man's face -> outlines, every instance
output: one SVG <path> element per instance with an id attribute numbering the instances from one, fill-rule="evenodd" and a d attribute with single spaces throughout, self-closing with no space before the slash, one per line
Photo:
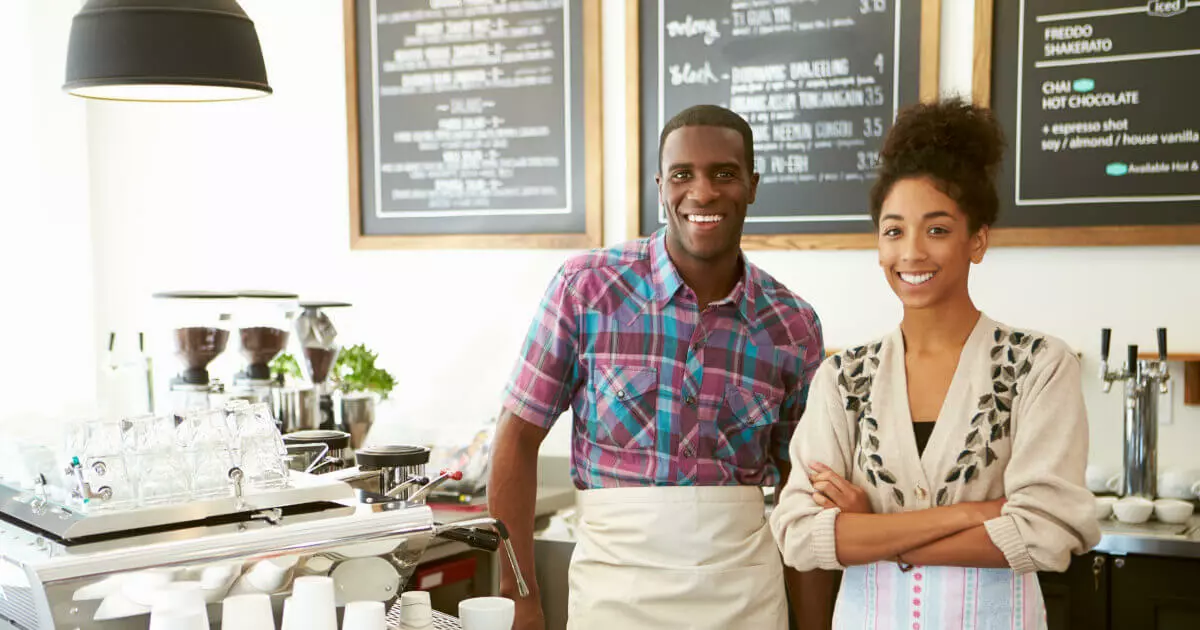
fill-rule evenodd
<path id="1" fill-rule="evenodd" d="M 712 126 L 685 126 L 671 132 L 664 142 L 661 156 L 660 173 L 656 177 L 660 202 L 666 211 L 673 254 L 687 256 L 699 261 L 713 261 L 737 252 L 748 207 L 754 200 L 759 177 L 745 161 L 745 148 L 741 134 L 732 129 Z"/>

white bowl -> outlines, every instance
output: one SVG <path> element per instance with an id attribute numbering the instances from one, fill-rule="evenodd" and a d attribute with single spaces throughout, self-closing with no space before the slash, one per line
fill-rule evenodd
<path id="1" fill-rule="evenodd" d="M 1160 521 L 1166 523 L 1182 523 L 1187 521 L 1193 513 L 1194 507 L 1191 503 L 1184 501 L 1172 499 L 1159 499 L 1154 502 L 1153 507 L 1156 518 Z"/>
<path id="2" fill-rule="evenodd" d="M 1116 497 L 1106 496 L 1095 498 L 1095 513 L 1097 520 L 1104 520 L 1108 519 L 1112 516 L 1114 503 L 1118 500 Z"/>
<path id="3" fill-rule="evenodd" d="M 1154 502 L 1140 497 L 1127 497 L 1113 503 L 1113 511 L 1117 519 L 1126 523 L 1142 523 L 1147 521 L 1154 510 Z"/>

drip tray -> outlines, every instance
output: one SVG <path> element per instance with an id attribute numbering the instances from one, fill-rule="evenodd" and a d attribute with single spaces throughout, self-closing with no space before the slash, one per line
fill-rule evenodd
<path id="1" fill-rule="evenodd" d="M 1190 522 L 1174 524 L 1151 521 L 1137 524 L 1125 523 L 1115 519 L 1100 520 L 1100 528 L 1104 534 L 1117 534 L 1147 537 L 1176 538 L 1186 538 L 1192 526 Z"/>

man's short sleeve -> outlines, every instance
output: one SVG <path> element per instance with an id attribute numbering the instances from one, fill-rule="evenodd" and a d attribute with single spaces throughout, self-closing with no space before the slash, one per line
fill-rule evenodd
<path id="1" fill-rule="evenodd" d="M 548 429 L 569 406 L 581 380 L 578 364 L 578 329 L 576 321 L 576 297 L 569 286 L 570 274 L 564 269 L 560 269 L 546 290 L 537 315 L 533 319 L 511 378 L 505 390 L 504 407 L 524 420 Z"/>

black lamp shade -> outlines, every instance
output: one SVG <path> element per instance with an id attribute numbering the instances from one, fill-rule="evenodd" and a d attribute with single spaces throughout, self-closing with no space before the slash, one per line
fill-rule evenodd
<path id="1" fill-rule="evenodd" d="M 271 94 L 262 53 L 254 24 L 235 0 L 88 0 L 73 20 L 70 36 L 64 90 L 77 96 L 113 100 L 152 101 L 215 101 L 253 98 Z"/>

